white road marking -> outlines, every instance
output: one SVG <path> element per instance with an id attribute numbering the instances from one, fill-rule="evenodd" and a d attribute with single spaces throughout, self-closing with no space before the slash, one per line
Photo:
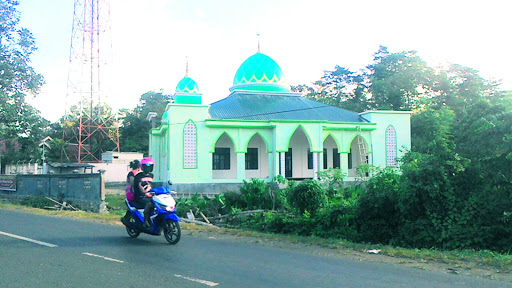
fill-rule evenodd
<path id="1" fill-rule="evenodd" d="M 174 276 L 195 282 L 196 282 L 207 285 L 208 286 L 213 287 L 219 285 L 219 283 L 217 283 L 209 281 L 198 279 L 193 278 L 180 275 L 176 274 Z"/>
<path id="2" fill-rule="evenodd" d="M 124 263 L 124 261 L 111 258 L 103 256 L 90 253 L 85 252 L 81 254 L 95 257 L 98 257 L 106 260 L 120 263 Z"/>
<path id="3" fill-rule="evenodd" d="M 52 248 L 57 247 L 59 246 L 52 244 L 36 240 L 20 236 L 4 232 L 0 231 L 0 234 L 10 237 L 15 238 L 26 241 Z"/>

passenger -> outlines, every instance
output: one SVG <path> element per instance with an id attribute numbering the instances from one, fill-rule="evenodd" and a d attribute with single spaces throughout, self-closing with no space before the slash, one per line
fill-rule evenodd
<path id="1" fill-rule="evenodd" d="M 151 198 L 152 196 L 149 192 L 151 189 L 151 185 L 153 181 L 153 172 L 154 162 L 152 158 L 146 157 L 140 161 L 141 172 L 137 174 L 134 178 L 134 184 L 133 188 L 134 196 L 134 203 L 136 208 L 140 209 L 144 208 L 144 227 L 148 230 L 151 225 L 149 219 L 151 213 L 154 208 L 153 203 Z"/>
<path id="2" fill-rule="evenodd" d="M 130 163 L 130 167 L 132 170 L 127 174 L 126 193 L 126 199 L 129 201 L 134 201 L 134 197 L 133 193 L 134 189 L 133 188 L 135 175 L 136 175 L 141 171 L 140 166 L 140 162 L 139 160 L 135 160 L 131 162 Z"/>

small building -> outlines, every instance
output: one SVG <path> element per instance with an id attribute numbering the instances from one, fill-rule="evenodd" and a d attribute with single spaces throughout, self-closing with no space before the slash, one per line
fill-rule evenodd
<path id="1" fill-rule="evenodd" d="M 358 167 L 367 163 L 378 167 L 397 166 L 396 158 L 401 156 L 401 147 L 410 148 L 410 111 L 368 111 L 360 114 L 307 99 L 292 91 L 285 82 L 281 67 L 271 58 L 259 52 L 244 61 L 236 72 L 230 94 L 225 98 L 209 105 L 203 105 L 197 83 L 187 75 L 177 84 L 174 103 L 168 104 L 160 126 L 150 130 L 150 156 L 156 160 L 155 181 L 165 182 L 170 179 L 177 184 L 182 192 L 222 192 L 253 177 L 271 181 L 278 175 L 298 180 L 317 177 L 317 172 L 333 167 L 342 169 L 348 176 L 348 182 L 360 178 Z"/>
<path id="2" fill-rule="evenodd" d="M 143 157 L 143 153 L 133 152 L 124 152 L 106 151 L 108 152 L 103 152 L 101 155 L 101 163 L 120 164 L 124 164 L 129 165 L 130 162 L 136 159 L 140 161 Z"/>

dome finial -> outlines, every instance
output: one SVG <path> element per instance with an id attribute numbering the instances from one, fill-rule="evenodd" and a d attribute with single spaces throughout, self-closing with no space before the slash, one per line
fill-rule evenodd
<path id="1" fill-rule="evenodd" d="M 257 52 L 260 53 L 260 35 L 261 37 L 260 33 L 257 33 L 257 38 L 258 36 L 257 40 L 258 38 L 258 48 Z"/>
<path id="2" fill-rule="evenodd" d="M 189 75 L 189 69 L 188 56 L 186 56 L 186 75 L 184 76 L 188 77 Z"/>

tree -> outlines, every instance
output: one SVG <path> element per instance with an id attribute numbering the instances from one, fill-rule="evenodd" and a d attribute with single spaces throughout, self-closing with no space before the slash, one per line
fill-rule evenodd
<path id="1" fill-rule="evenodd" d="M 416 53 L 416 51 L 405 51 L 397 53 L 389 53 L 386 47 L 380 46 L 379 50 L 374 54 L 374 63 L 368 66 L 369 89 L 372 101 L 371 106 L 375 109 L 411 110 L 417 107 L 418 102 L 421 97 L 431 94 L 432 80 L 434 76 L 434 72 Z"/>
<path id="2" fill-rule="evenodd" d="M 35 95 L 44 82 L 43 77 L 30 66 L 30 57 L 36 49 L 34 37 L 30 31 L 19 26 L 20 15 L 16 8 L 18 1 L 8 0 L 0 0 L 0 126 L 0 140 L 17 145 L 18 150 L 7 147 L 10 152 L 4 155 L 4 160 L 26 160 L 38 157 L 37 145 L 43 134 L 48 122 L 41 117 L 39 112 L 24 101 L 27 95 Z"/>
<path id="3" fill-rule="evenodd" d="M 366 97 L 367 93 L 366 78 L 363 72 L 354 72 L 344 67 L 336 65 L 334 71 L 324 71 L 324 75 L 320 80 L 313 83 L 313 87 L 305 85 L 292 86 L 292 90 L 297 92 L 304 93 L 304 96 L 313 100 L 324 103 L 328 105 L 335 106 L 352 111 L 358 112 L 362 112 L 368 108 L 368 105 Z"/>
<path id="4" fill-rule="evenodd" d="M 149 112 L 156 112 L 157 116 L 156 123 L 159 123 L 165 110 L 166 106 L 169 102 L 171 96 L 165 95 L 161 92 L 150 91 L 143 94 L 140 98 L 138 106 L 132 110 L 123 110 L 122 112 L 126 115 L 123 119 L 123 123 L 120 129 L 120 143 L 121 151 L 140 152 L 147 155 L 149 150 L 149 138 L 148 134 L 152 124 L 145 120 Z"/>

